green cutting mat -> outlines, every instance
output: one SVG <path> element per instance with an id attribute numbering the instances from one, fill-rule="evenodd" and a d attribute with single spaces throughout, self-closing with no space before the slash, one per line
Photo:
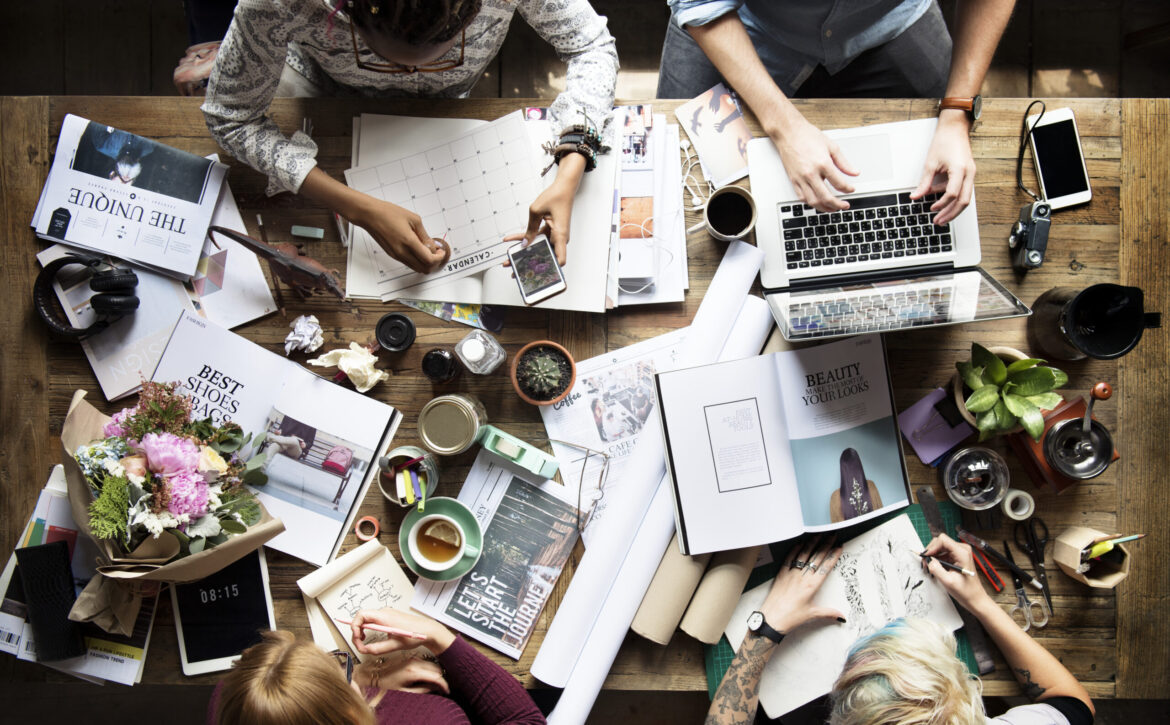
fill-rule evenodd
<path id="1" fill-rule="evenodd" d="M 717 644 L 705 646 L 705 665 L 709 696 L 713 699 L 719 684 L 734 658 L 735 652 L 724 635 Z M 920 505 L 914 504 L 906 508 L 847 529 L 843 532 L 850 537 L 856 536 L 900 515 L 908 515 L 924 546 L 932 539 Z M 773 563 L 756 568 L 750 576 L 744 590 L 749 590 L 774 577 L 794 540 L 771 545 Z M 957 539 L 956 528 L 960 522 L 960 512 L 957 506 L 948 500 L 938 501 L 946 532 L 953 538 Z M 964 630 L 960 629 L 955 634 L 957 642 L 957 655 L 965 664 L 969 673 L 976 676 L 978 671 L 973 653 Z"/>

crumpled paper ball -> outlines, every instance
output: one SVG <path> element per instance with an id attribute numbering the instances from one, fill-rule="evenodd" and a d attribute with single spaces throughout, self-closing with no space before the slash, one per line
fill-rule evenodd
<path id="1" fill-rule="evenodd" d="M 302 315 L 293 320 L 290 324 L 291 330 L 285 339 L 285 346 L 286 356 L 290 355 L 293 350 L 301 350 L 305 352 L 314 352 L 322 346 L 324 341 L 321 327 L 318 318 L 312 315 Z"/>
<path id="2" fill-rule="evenodd" d="M 364 393 L 381 381 L 389 378 L 389 374 L 374 367 L 378 359 L 365 347 L 355 342 L 351 342 L 348 349 L 335 349 L 317 358 L 308 360 L 308 364 L 323 367 L 336 367 L 344 373 L 354 385 L 357 391 Z"/>

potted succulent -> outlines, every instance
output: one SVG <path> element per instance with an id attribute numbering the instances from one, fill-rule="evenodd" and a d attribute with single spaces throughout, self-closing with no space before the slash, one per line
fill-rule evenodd
<path id="1" fill-rule="evenodd" d="M 513 359 L 511 365 L 511 379 L 516 392 L 524 401 L 534 405 L 550 405 L 559 402 L 567 396 L 575 380 L 576 369 L 573 358 L 563 346 L 548 340 L 538 340 L 525 345 Z"/>
<path id="2" fill-rule="evenodd" d="M 1039 440 L 1044 429 L 1043 413 L 1053 409 L 1061 403 L 1062 397 L 1053 391 L 1067 383 L 1068 375 L 1055 368 L 1044 366 L 1044 360 L 1031 358 L 1011 348 L 994 347 L 989 349 L 972 342 L 971 360 L 956 363 L 957 372 L 952 381 L 953 391 L 959 411 L 980 433 L 980 442 L 1000 433 L 1012 432 L 1022 427 L 1035 440 Z"/>

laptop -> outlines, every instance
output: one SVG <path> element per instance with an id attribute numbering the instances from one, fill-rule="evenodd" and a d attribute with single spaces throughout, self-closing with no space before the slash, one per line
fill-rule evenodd
<path id="1" fill-rule="evenodd" d="M 840 145 L 846 157 L 862 174 L 851 179 L 856 191 L 844 196 L 851 209 L 824 214 L 799 201 L 770 138 L 754 138 L 747 147 L 752 191 L 758 205 L 757 244 L 766 253 L 760 275 L 765 297 L 785 339 L 793 341 L 1026 316 L 1032 311 L 978 265 L 981 252 L 974 194 L 969 206 L 945 227 L 934 226 L 929 208 L 942 194 L 937 192 L 915 202 L 908 197 L 917 186 L 938 119 L 931 118 L 824 132 Z"/>

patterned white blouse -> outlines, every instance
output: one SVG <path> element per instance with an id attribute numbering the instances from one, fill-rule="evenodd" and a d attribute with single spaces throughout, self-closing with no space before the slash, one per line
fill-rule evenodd
<path id="1" fill-rule="evenodd" d="M 202 109 L 211 134 L 226 151 L 269 177 L 268 194 L 297 190 L 316 163 L 317 144 L 300 131 L 286 138 L 266 114 L 286 63 L 329 95 L 346 95 L 465 98 L 501 47 L 513 15 L 517 11 L 567 62 L 566 88 L 549 108 L 556 133 L 581 120 L 583 110 L 599 128 L 608 123 L 614 98 L 618 61 L 614 40 L 603 17 L 598 16 L 587 0 L 483 0 L 482 8 L 467 28 L 464 64 L 456 69 L 433 73 L 389 74 L 359 69 L 355 63 L 348 19 L 338 14 L 329 27 L 329 9 L 324 0 L 239 0 L 232 23 L 218 53 Z M 360 34 L 357 42 L 363 61 L 384 62 L 363 43 Z M 459 42 L 441 59 L 458 59 Z"/>

